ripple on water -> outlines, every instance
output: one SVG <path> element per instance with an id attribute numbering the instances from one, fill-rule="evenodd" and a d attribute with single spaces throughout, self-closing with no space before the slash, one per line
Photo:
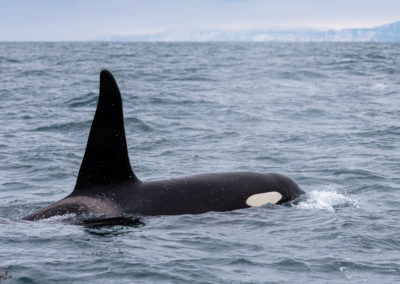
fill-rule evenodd
<path id="1" fill-rule="evenodd" d="M 0 43 L 0 157 L 0 267 L 9 267 L 10 283 L 251 283 L 399 283 L 400 211 L 399 123 L 400 49 L 399 44 L 361 43 L 131 43 L 114 42 L 88 43 Z M 271 205 L 228 212 L 212 212 L 196 215 L 142 217 L 142 223 L 135 223 L 135 215 L 104 220 L 96 216 L 64 216 L 38 222 L 21 221 L 17 219 L 68 195 L 74 186 L 97 101 L 99 72 L 104 67 L 113 72 L 121 88 L 130 156 L 136 174 L 145 180 L 182 174 L 245 170 L 283 173 L 295 179 L 307 193 L 295 203 L 282 206 Z"/>

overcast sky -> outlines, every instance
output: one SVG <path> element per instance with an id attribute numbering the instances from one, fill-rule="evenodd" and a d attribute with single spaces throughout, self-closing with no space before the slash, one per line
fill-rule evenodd
<path id="1" fill-rule="evenodd" d="M 371 27 L 400 20 L 400 0 L 394 0 L 246 0 L 111 0 L 0 0 L 0 40 L 87 40 L 110 35 L 140 34 L 164 31 L 174 29 L 249 29 L 272 28 L 297 28 L 306 27 L 322 29 L 336 29 L 358 27 Z"/>

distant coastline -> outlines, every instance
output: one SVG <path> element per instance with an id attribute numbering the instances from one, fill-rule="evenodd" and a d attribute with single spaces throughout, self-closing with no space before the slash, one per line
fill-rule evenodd
<path id="1" fill-rule="evenodd" d="M 312 41 L 319 42 L 400 42 L 400 21 L 371 28 L 361 28 L 334 30 L 302 29 L 268 29 L 246 30 L 229 30 L 207 29 L 195 29 L 169 30 L 155 33 L 135 34 L 113 35 L 99 37 L 91 39 L 97 41 L 159 41 L 163 42 L 172 41 L 186 41 L 201 42 L 224 41 L 262 42 L 308 42 Z"/>

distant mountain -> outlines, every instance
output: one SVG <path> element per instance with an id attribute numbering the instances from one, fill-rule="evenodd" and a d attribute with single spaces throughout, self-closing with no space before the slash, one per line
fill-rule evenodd
<path id="1" fill-rule="evenodd" d="M 361 28 L 353 29 L 331 30 L 301 29 L 275 30 L 239 30 L 233 31 L 205 29 L 179 30 L 173 30 L 157 33 L 122 35 L 116 35 L 98 38 L 95 40 L 124 41 L 194 41 L 198 42 L 219 41 L 247 41 L 251 42 L 276 41 L 292 42 L 299 41 L 310 41 L 357 42 L 400 42 L 400 21 L 393 23 L 371 28 Z"/>

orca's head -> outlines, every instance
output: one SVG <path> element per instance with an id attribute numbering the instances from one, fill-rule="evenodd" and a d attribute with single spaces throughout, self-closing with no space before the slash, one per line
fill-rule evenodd
<path id="1" fill-rule="evenodd" d="M 278 204 L 280 204 L 295 200 L 305 193 L 293 180 L 286 176 L 279 174 L 274 173 L 271 173 L 267 174 L 269 181 L 273 186 L 274 189 L 282 195 L 282 197 L 279 201 Z"/>

